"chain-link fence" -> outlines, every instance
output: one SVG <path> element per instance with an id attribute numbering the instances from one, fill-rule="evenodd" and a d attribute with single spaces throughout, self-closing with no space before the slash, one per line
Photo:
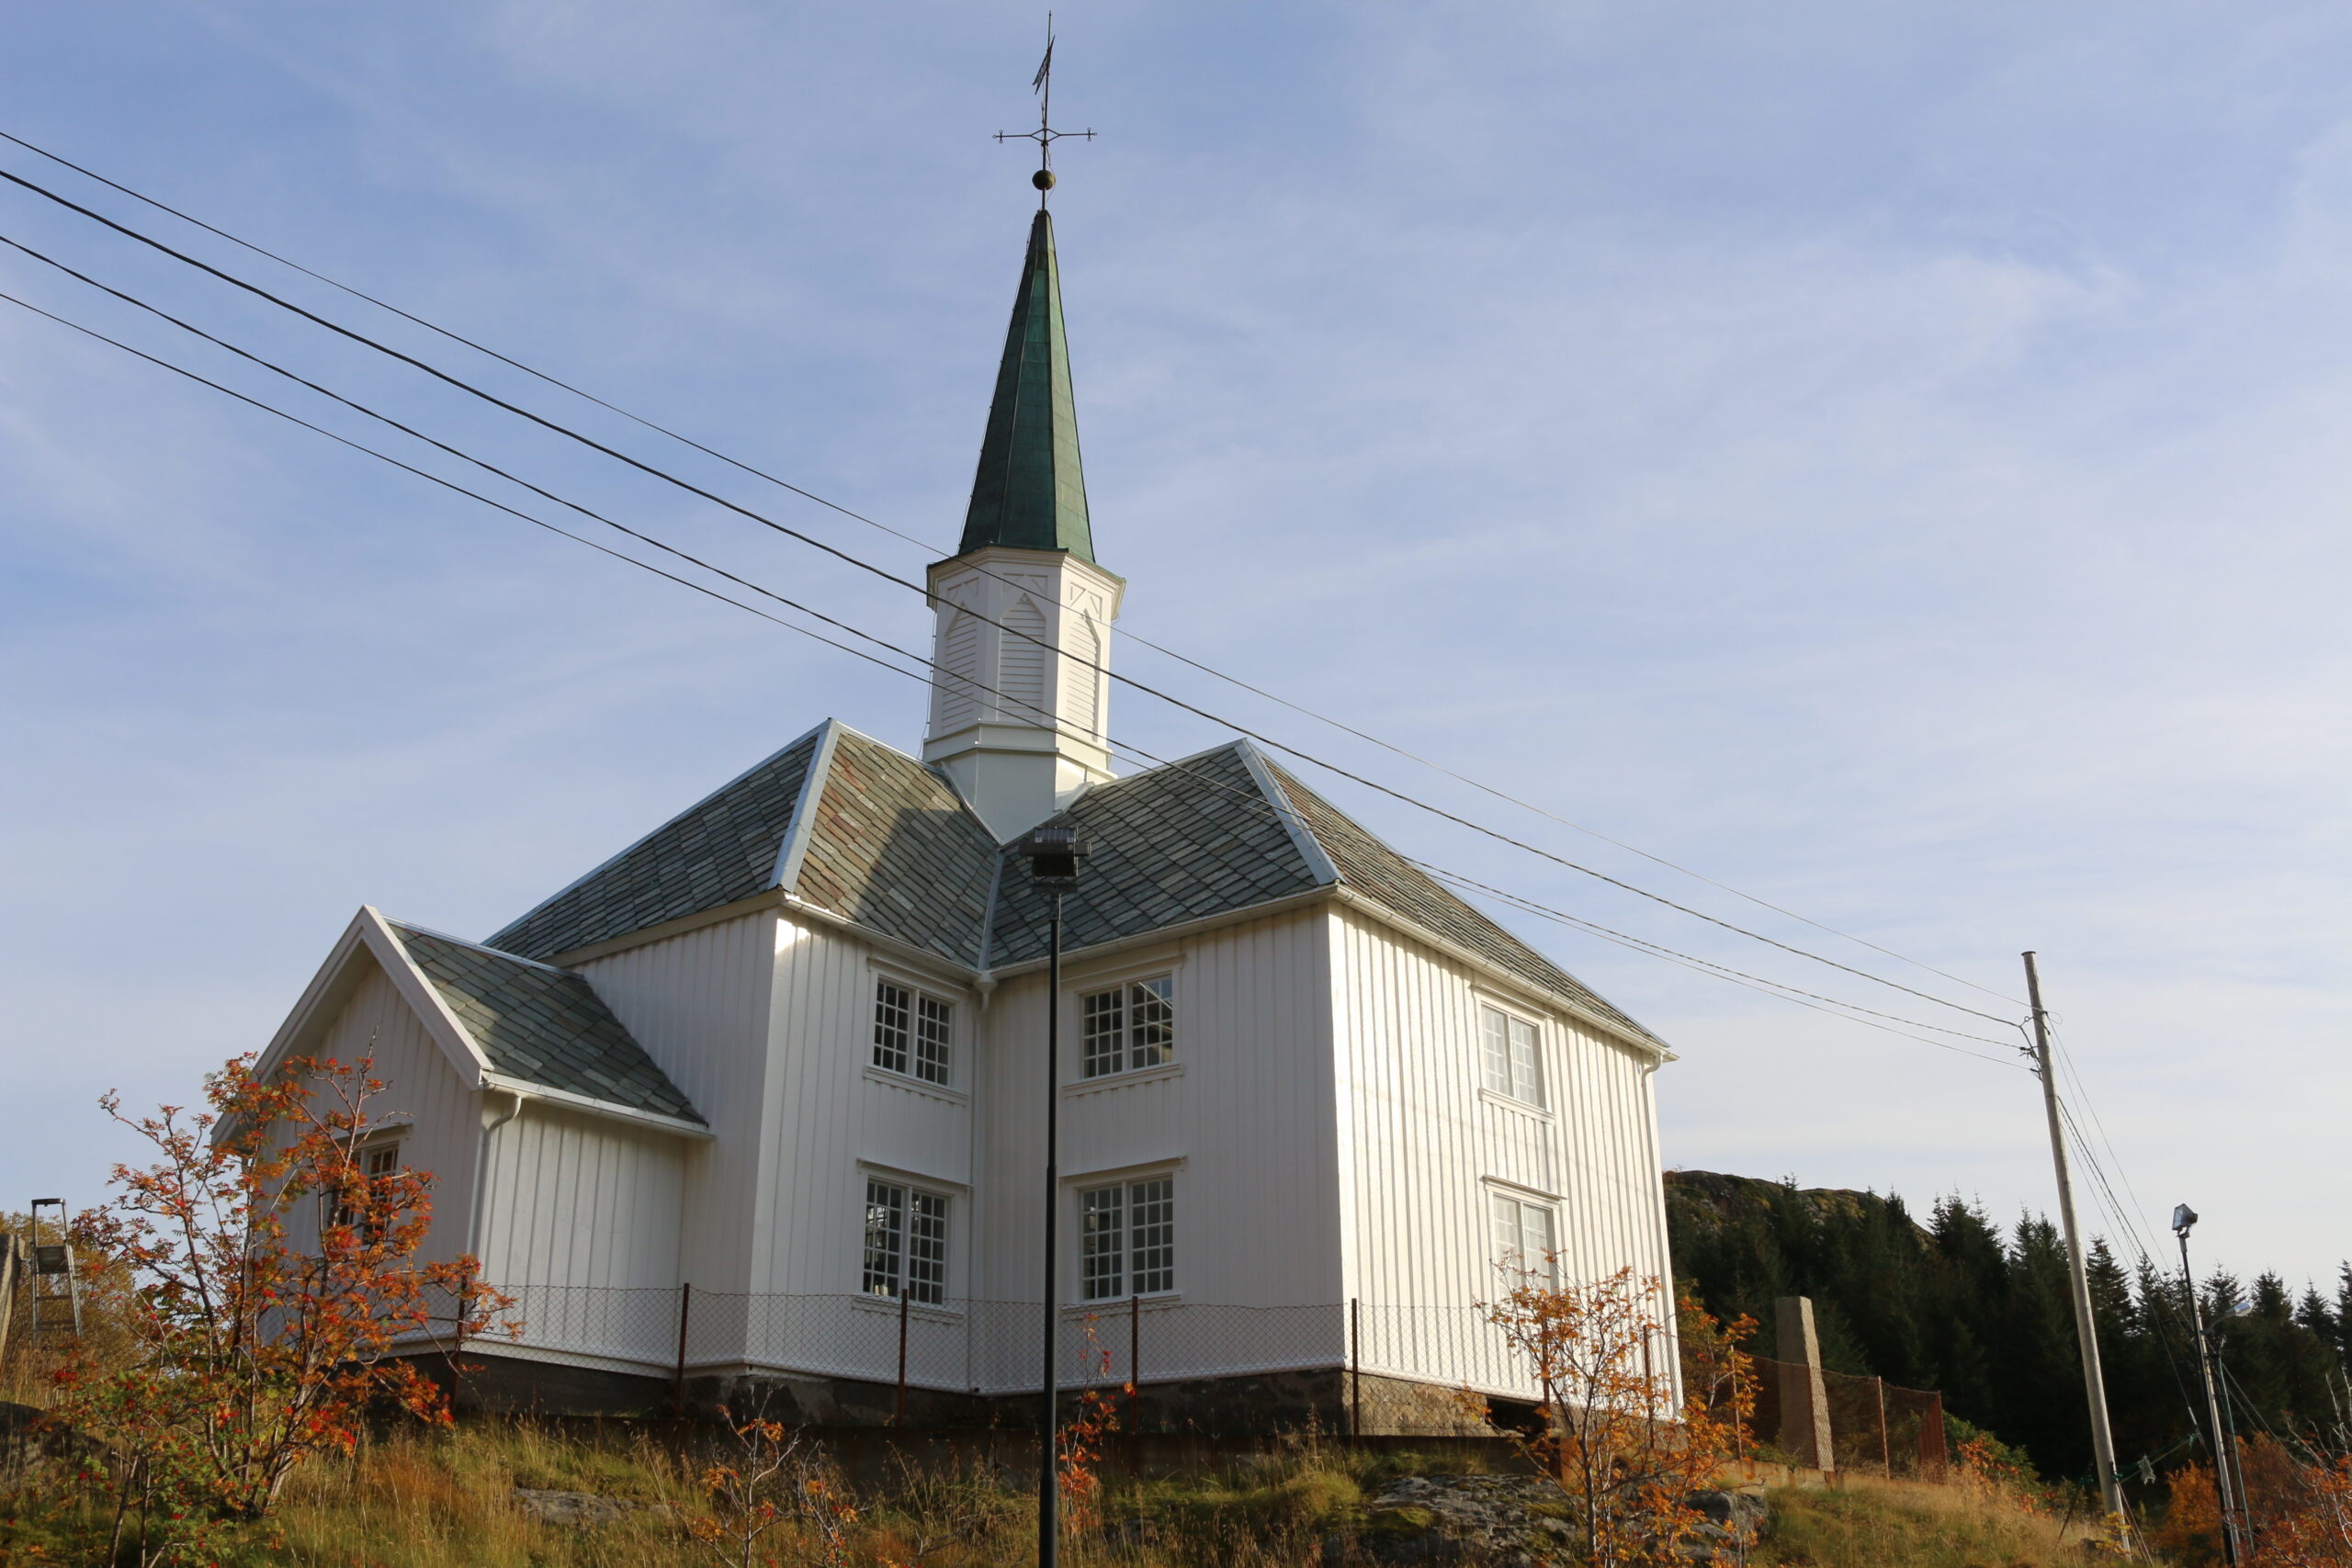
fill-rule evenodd
<path id="1" fill-rule="evenodd" d="M 1044 1313 L 1040 1303 L 948 1297 L 932 1303 L 863 1294 L 752 1294 L 687 1288 L 523 1287 L 506 1291 L 514 1304 L 488 1314 L 488 1325 L 466 1339 L 468 1352 L 675 1381 L 774 1373 L 989 1398 L 1039 1389 Z M 1536 1396 L 1523 1364 L 1482 1309 L 1345 1302 L 1263 1307 L 1144 1298 L 1064 1307 L 1055 1321 L 1055 1374 L 1060 1387 L 1077 1390 L 1325 1372 L 1320 1416 L 1340 1425 L 1429 1427 L 1450 1422 L 1463 1393 L 1522 1401 Z M 461 1316 L 454 1296 L 435 1309 L 443 1325 Z M 1399 1403 L 1398 1385 L 1434 1391 Z"/>
<path id="2" fill-rule="evenodd" d="M 1162 1394 L 1159 1418 L 1169 1426 L 1235 1427 L 1311 1419 L 1338 1432 L 1430 1434 L 1487 1432 L 1486 1400 L 1532 1402 L 1539 1396 L 1524 1359 L 1479 1305 L 1412 1306 L 1355 1302 L 1257 1307 L 1142 1297 L 1064 1307 L 1055 1318 L 1055 1380 L 1066 1391 L 1137 1387 Z M 1039 1390 L 1045 1314 L 1040 1303 L 959 1298 L 926 1303 L 865 1294 L 756 1294 L 683 1288 L 526 1287 L 463 1344 L 468 1353 L 663 1380 L 678 1395 L 695 1380 L 776 1377 L 864 1385 L 866 1409 L 906 1412 L 910 1396 L 996 1401 Z M 1940 1395 L 1868 1378 L 1822 1372 L 1838 1468 L 1898 1476 L 1939 1478 L 1947 1461 Z M 1770 1455 L 1781 1434 L 1781 1362 L 1756 1359 L 1755 1445 Z M 1654 1374 L 1668 1409 L 1679 1403 L 1672 1356 L 1662 1354 Z M 445 1324 L 459 1316 L 454 1297 L 435 1308 Z"/>

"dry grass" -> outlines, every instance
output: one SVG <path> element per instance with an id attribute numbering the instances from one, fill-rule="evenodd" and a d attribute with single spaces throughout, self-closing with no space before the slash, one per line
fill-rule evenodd
<path id="1" fill-rule="evenodd" d="M 473 1423 L 445 1433 L 409 1429 L 375 1440 L 351 1460 L 315 1463 L 300 1473 L 274 1519 L 229 1533 L 217 1558 L 227 1568 L 269 1563 L 317 1568 L 604 1568 L 707 1562 L 682 1528 L 703 1502 L 693 1478 L 696 1458 L 673 1452 L 643 1432 L 585 1433 L 523 1423 Z M 1070 1542 L 1063 1556 L 1071 1568 L 1340 1568 L 1321 1551 L 1390 1476 L 1454 1468 L 1430 1455 L 1370 1455 L 1307 1438 L 1272 1454 L 1237 1459 L 1208 1472 L 1106 1486 L 1102 1525 Z M 1772 1532 L 1753 1559 L 1762 1568 L 2046 1568 L 2084 1562 L 2085 1529 L 2035 1516 L 2001 1498 L 1958 1488 L 1859 1484 L 1834 1491 L 1774 1491 Z M 925 1559 L 925 1568 L 1009 1568 L 1034 1561 L 1034 1505 L 1025 1487 L 975 1474 L 934 1475 L 910 1496 L 906 1477 L 862 1488 L 857 1563 L 875 1563 L 882 1548 L 905 1548 L 948 1515 L 963 1518 L 961 1540 Z M 96 1493 L 54 1466 L 0 1483 L 0 1561 L 79 1562 L 97 1562 L 107 1520 Z M 622 1497 L 639 1506 L 617 1521 L 591 1529 L 541 1523 L 515 1506 L 517 1486 Z M 933 1526 L 903 1512 L 910 1503 Z"/>
<path id="2" fill-rule="evenodd" d="M 1754 1557 L 1758 1568 L 2080 1568 L 2092 1533 L 2086 1522 L 2039 1515 L 2007 1496 L 1973 1488 L 1893 1483 L 1819 1490 L 1780 1489 L 1771 1494 L 1772 1521 L 1768 1539 Z"/>

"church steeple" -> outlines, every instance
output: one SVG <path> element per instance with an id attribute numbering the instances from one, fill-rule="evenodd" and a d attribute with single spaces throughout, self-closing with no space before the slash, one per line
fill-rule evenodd
<path id="1" fill-rule="evenodd" d="M 1110 636 L 1125 584 L 1094 561 L 1075 418 L 1050 217 L 1041 209 L 1033 224 L 958 554 L 930 568 L 929 585 L 936 613 L 933 691 L 923 759 L 943 767 L 983 821 L 1004 840 L 1046 818 L 1089 786 L 1113 777 L 1104 730 Z"/>
<path id="2" fill-rule="evenodd" d="M 991 546 L 1068 552 L 1086 561 L 1093 558 L 1050 213 L 1041 208 L 1035 214 L 983 441 L 959 555 Z"/>

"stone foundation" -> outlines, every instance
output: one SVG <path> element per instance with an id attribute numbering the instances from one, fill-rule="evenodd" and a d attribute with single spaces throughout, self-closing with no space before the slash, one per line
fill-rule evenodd
<path id="1" fill-rule="evenodd" d="M 1496 1438 L 1519 1412 L 1442 1385 L 1324 1367 L 1144 1384 L 1130 1400 L 1119 1389 L 1063 1390 L 1060 1402 L 1066 1421 L 1082 1408 L 1090 1393 L 1118 1404 L 1118 1430 L 1136 1435 L 1255 1438 L 1314 1431 L 1335 1437 Z M 449 1358 L 436 1353 L 417 1357 L 419 1369 L 450 1390 L 455 1408 L 467 1413 L 653 1417 L 678 1414 L 679 1391 L 669 1377 L 576 1366 L 505 1355 L 487 1347 Z M 690 1372 L 683 1388 L 684 1416 L 706 1422 L 753 1412 L 795 1427 L 865 1428 L 899 1426 L 899 1396 L 895 1383 L 779 1371 Z M 905 1393 L 903 1426 L 919 1429 L 1035 1432 L 1039 1404 L 1035 1392 L 984 1394 L 910 1387 Z"/>

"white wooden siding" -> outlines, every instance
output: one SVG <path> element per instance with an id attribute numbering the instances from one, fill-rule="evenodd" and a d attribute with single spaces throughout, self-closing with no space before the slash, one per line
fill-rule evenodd
<path id="1" fill-rule="evenodd" d="M 1508 1190 L 1553 1202 L 1563 1274 L 1580 1282 L 1600 1280 L 1625 1267 L 1670 1287 L 1649 1059 L 1516 992 L 1507 993 L 1512 1010 L 1540 1021 L 1548 1107 L 1530 1108 L 1482 1089 L 1477 1017 L 1482 1000 L 1496 999 L 1469 968 L 1354 909 L 1332 910 L 1337 1055 L 1346 1149 L 1340 1159 L 1347 1234 L 1346 1293 L 1403 1324 L 1413 1308 L 1459 1309 L 1501 1292 L 1486 1220 L 1487 1191 Z M 1396 1365 L 1397 1372 L 1432 1376 L 1447 1369 Z M 1670 1336 L 1670 1303 L 1660 1328 Z"/>
<path id="2" fill-rule="evenodd" d="M 677 1284 L 685 1143 L 673 1135 L 527 1100 L 517 1115 L 492 1134 L 482 1255 L 484 1279 L 504 1290 L 556 1287 L 600 1291 L 673 1290 Z"/>
<path id="3" fill-rule="evenodd" d="M 871 1072 L 876 985 L 882 976 L 866 944 L 828 925 L 786 919 L 776 930 L 769 1048 L 772 1066 L 763 1170 L 765 1235 L 754 1269 L 754 1290 L 787 1293 L 852 1293 L 859 1290 L 865 1179 L 870 1168 L 913 1178 L 951 1193 L 950 1293 L 965 1294 L 971 1224 L 968 1085 L 975 1010 L 966 988 L 939 980 L 924 987 L 956 1007 L 948 1090 Z M 906 972 L 892 964 L 889 976 L 903 982 Z"/>
<path id="4" fill-rule="evenodd" d="M 1238 924 L 1170 945 L 1165 966 L 1137 954 L 1071 965 L 1064 977 L 1061 1129 L 1063 1299 L 1077 1299 L 1074 1205 L 1067 1195 L 1110 1172 L 1172 1168 L 1176 1179 L 1178 1293 L 1187 1302 L 1263 1306 L 1335 1303 L 1342 1299 L 1337 1185 L 1331 1173 L 1338 1142 L 1331 1073 L 1329 985 L 1323 920 L 1304 911 Z M 1003 983 L 990 1003 L 977 1088 L 981 1117 L 978 1294 L 1035 1302 L 1039 1287 L 1045 977 L 1032 974 Z M 1174 1070 L 1098 1080 L 1078 1078 L 1079 997 L 1114 976 L 1136 978 L 1164 967 L 1173 974 L 1178 1023 Z"/>
<path id="5" fill-rule="evenodd" d="M 753 1258 L 764 1231 L 762 1131 L 771 1089 L 766 1026 L 778 919 L 763 911 L 708 926 L 582 964 L 577 966 L 610 1009 L 708 1122 L 715 1137 L 684 1153 L 685 1187 L 679 1270 L 700 1289 L 741 1291 L 753 1288 Z"/>
<path id="6" fill-rule="evenodd" d="M 418 1256 L 424 1261 L 444 1261 L 466 1253 L 478 1148 L 477 1093 L 464 1084 L 428 1030 L 364 945 L 350 961 L 367 971 L 332 1019 L 299 1054 L 349 1065 L 372 1057 L 371 1076 L 385 1082 L 385 1090 L 370 1101 L 369 1113 L 378 1118 L 406 1115 L 412 1123 L 400 1131 L 401 1162 L 431 1179 L 432 1223 Z M 305 1248 L 314 1243 L 320 1216 L 315 1203 L 304 1201 L 290 1215 L 289 1245 Z"/>

